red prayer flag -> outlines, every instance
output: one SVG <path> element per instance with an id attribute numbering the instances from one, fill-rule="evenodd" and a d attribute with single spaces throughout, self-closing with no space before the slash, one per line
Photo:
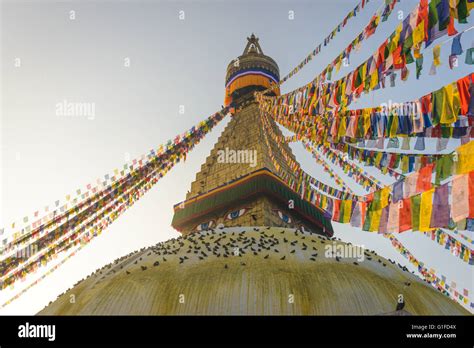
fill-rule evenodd
<path id="1" fill-rule="evenodd" d="M 412 228 L 411 217 L 411 197 L 403 199 L 401 202 L 402 203 L 402 207 L 400 208 L 399 219 L 399 232 L 403 232 L 411 229 Z"/>
<path id="2" fill-rule="evenodd" d="M 431 92 L 430 94 L 423 96 L 420 101 L 421 102 L 422 112 L 424 114 L 430 113 L 431 111 Z"/>
<path id="3" fill-rule="evenodd" d="M 457 34 L 458 33 L 456 29 L 455 30 L 454 21 L 454 16 L 452 11 L 450 11 L 450 15 L 448 27 L 447 28 L 448 36 L 452 36 Z"/>
<path id="4" fill-rule="evenodd" d="M 471 79 L 474 79 L 474 74 L 470 75 L 458 80 L 457 82 L 457 86 L 459 93 L 461 106 L 460 113 L 461 115 L 465 115 L 467 114 L 471 95 L 470 97 L 469 89 L 471 81 Z"/>
<path id="5" fill-rule="evenodd" d="M 432 184 L 431 184 L 433 165 L 434 164 L 430 164 L 420 169 L 419 174 L 417 181 L 416 189 L 418 193 L 421 192 L 427 191 L 427 190 L 431 189 Z"/>
<path id="6" fill-rule="evenodd" d="M 335 221 L 339 221 L 340 209 L 340 205 L 341 201 L 337 199 L 334 199 L 333 208 L 333 213 L 332 220 Z"/>
<path id="7" fill-rule="evenodd" d="M 469 178 L 468 182 L 469 190 L 469 215 L 468 217 L 470 218 L 474 218 L 474 171 L 473 171 L 469 173 Z"/>
<path id="8" fill-rule="evenodd" d="M 395 69 L 401 69 L 406 66 L 405 54 L 401 54 L 402 48 L 402 44 L 400 44 L 395 50 L 393 53 L 393 65 Z"/>

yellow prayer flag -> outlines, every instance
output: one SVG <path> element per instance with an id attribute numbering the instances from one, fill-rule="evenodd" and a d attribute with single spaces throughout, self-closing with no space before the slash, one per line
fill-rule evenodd
<path id="1" fill-rule="evenodd" d="M 338 136 L 341 137 L 345 136 L 346 132 L 346 117 L 341 117 L 338 131 Z"/>
<path id="2" fill-rule="evenodd" d="M 438 66 L 441 65 L 440 57 L 441 45 L 439 44 L 433 48 L 433 62 L 434 66 Z"/>
<path id="3" fill-rule="evenodd" d="M 343 217 L 341 222 L 344 223 L 349 223 L 350 221 L 351 215 L 352 201 L 350 200 L 344 200 L 342 201 L 343 209 Z"/>
<path id="4" fill-rule="evenodd" d="M 362 113 L 363 121 L 364 131 L 364 135 L 367 134 L 368 131 L 371 125 L 370 115 L 371 109 L 367 108 L 366 108 L 364 109 L 363 110 L 363 115 Z"/>
<path id="5" fill-rule="evenodd" d="M 419 43 L 420 43 L 424 40 L 425 36 L 424 20 L 422 20 L 416 27 L 413 32 L 413 38 L 412 36 L 413 42 L 413 46 L 415 46 Z"/>
<path id="6" fill-rule="evenodd" d="M 371 74 L 370 89 L 372 90 L 374 89 L 378 82 L 378 70 L 374 70 Z"/>
<path id="7" fill-rule="evenodd" d="M 371 217 L 369 229 L 370 232 L 378 231 L 379 229 L 382 212 L 382 209 L 378 209 L 369 213 L 372 215 Z"/>
<path id="8" fill-rule="evenodd" d="M 443 88 L 444 92 L 442 98 L 442 108 L 440 118 L 440 123 L 445 124 L 450 124 L 457 121 L 460 105 L 460 97 L 456 82 L 447 85 Z"/>
<path id="9" fill-rule="evenodd" d="M 417 59 L 421 58 L 422 57 L 421 50 L 421 45 L 416 45 L 418 46 L 414 46 L 413 53 L 414 58 Z"/>
<path id="10" fill-rule="evenodd" d="M 431 228 L 430 227 L 430 223 L 431 219 L 432 211 L 434 188 L 431 189 L 426 191 L 421 194 L 420 214 L 420 218 L 419 231 L 429 231 L 433 229 Z"/>
<path id="11" fill-rule="evenodd" d="M 391 127 L 389 131 L 389 134 L 391 138 L 392 138 L 396 137 L 397 133 L 398 125 L 398 116 L 394 110 L 390 116 L 391 118 L 392 116 L 392 122 Z"/>
<path id="12" fill-rule="evenodd" d="M 474 141 L 470 141 L 470 142 L 457 148 L 458 159 L 457 174 L 464 174 L 474 170 Z"/>
<path id="13" fill-rule="evenodd" d="M 327 205 L 327 197 L 325 195 L 321 195 L 321 199 L 320 206 L 322 209 L 326 209 Z"/>
<path id="14" fill-rule="evenodd" d="M 400 170 L 401 168 L 402 173 L 407 173 L 409 168 L 409 157 L 407 156 L 402 156 L 401 161 Z"/>
<path id="15" fill-rule="evenodd" d="M 403 27 L 403 23 L 401 22 L 396 28 L 395 34 L 392 40 L 390 41 L 389 46 L 389 52 L 392 53 L 398 46 L 399 41 L 401 32 L 402 32 Z"/>
<path id="16" fill-rule="evenodd" d="M 365 62 L 362 67 L 362 73 L 361 71 L 362 79 L 362 85 L 366 84 L 365 83 L 367 72 L 367 62 Z"/>
<path id="17" fill-rule="evenodd" d="M 337 74 L 340 70 L 342 62 L 342 58 L 338 59 L 338 60 L 335 67 L 336 68 L 336 72 Z"/>
<path id="18" fill-rule="evenodd" d="M 386 207 L 388 204 L 388 200 L 391 190 L 391 186 L 385 186 L 381 191 L 380 202 L 380 206 L 382 209 Z"/>

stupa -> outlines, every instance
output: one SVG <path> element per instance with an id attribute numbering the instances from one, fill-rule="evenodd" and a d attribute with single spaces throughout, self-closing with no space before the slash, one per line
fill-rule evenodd
<path id="1" fill-rule="evenodd" d="M 425 315 L 438 314 L 470 314 L 465 309 L 414 275 L 373 252 L 364 249 L 360 256 L 339 257 L 333 252 L 339 248 L 351 248 L 350 244 L 335 240 L 331 223 L 319 209 L 304 200 L 280 178 L 281 170 L 290 176 L 295 174 L 283 158 L 283 154 L 297 161 L 286 143 L 278 144 L 272 138 L 265 140 L 265 131 L 254 94 L 279 82 L 279 69 L 275 61 L 263 53 L 258 40 L 252 33 L 242 54 L 227 67 L 225 103 L 236 110 L 196 177 L 184 201 L 175 205 L 172 226 L 182 233 L 181 237 L 129 254 L 98 270 L 63 294 L 41 311 L 39 315 L 104 315 L 111 314 L 154 315 L 227 315 L 293 315 L 402 315 L 396 309 L 401 297 L 404 302 L 403 314 Z M 281 131 L 273 121 L 268 120 L 274 134 L 281 136 Z M 280 164 L 280 172 L 275 167 L 275 160 Z M 278 87 L 272 93 L 279 94 Z"/>

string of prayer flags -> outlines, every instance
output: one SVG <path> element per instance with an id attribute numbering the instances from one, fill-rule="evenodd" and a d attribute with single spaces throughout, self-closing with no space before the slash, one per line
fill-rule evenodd
<path id="1" fill-rule="evenodd" d="M 474 170 L 474 167 L 470 166 L 474 160 L 472 153 L 470 149 L 474 142 L 470 142 L 460 147 L 455 152 L 445 155 L 439 155 L 435 160 L 430 160 L 430 155 L 419 156 L 426 159 L 423 163 L 419 162 L 419 170 L 404 178 L 395 184 L 386 188 L 390 190 L 393 204 L 398 201 L 392 197 L 397 197 L 399 202 L 402 195 L 404 200 L 397 205 L 391 205 L 389 209 L 385 209 L 388 203 L 381 206 L 379 193 L 385 191 L 376 191 L 373 201 L 369 196 L 357 197 L 357 201 L 367 202 L 368 207 L 363 229 L 371 231 L 388 228 L 392 231 L 398 229 L 397 233 L 411 229 L 423 231 L 429 231 L 437 227 L 448 227 L 451 220 L 450 211 L 443 208 L 449 200 L 447 198 L 449 194 L 448 186 L 433 187 L 433 183 L 439 185 L 459 171 L 458 167 L 465 171 Z M 336 197 L 326 197 L 333 202 L 326 206 L 332 209 L 328 214 L 335 221 L 340 221 L 339 211 L 333 209 L 341 206 Z M 359 224 L 359 219 L 350 217 L 345 220 Z M 413 162 L 407 161 L 409 170 L 414 170 Z M 318 144 L 319 148 L 324 149 L 329 146 Z M 302 192 L 302 196 L 307 195 Z M 378 153 L 383 156 L 383 153 Z"/>
<path id="2" fill-rule="evenodd" d="M 5 288 L 57 257 L 57 254 L 80 243 L 87 243 L 117 218 L 153 186 L 177 163 L 184 159 L 189 151 L 217 124 L 223 119 L 228 110 L 224 109 L 203 121 L 182 136 L 177 137 L 175 141 L 166 145 L 166 151 L 161 146 L 154 158 L 149 161 L 147 165 L 138 168 L 122 179 L 114 182 L 91 198 L 87 208 L 72 219 L 66 218 L 65 222 L 58 224 L 59 218 L 54 220 L 48 233 L 42 233 L 42 229 L 37 230 L 6 246 L 2 251 L 0 267 L 0 288 Z"/>
<path id="3" fill-rule="evenodd" d="M 451 254 L 459 258 L 463 261 L 471 265 L 474 265 L 474 251 L 468 247 L 445 232 L 440 229 L 437 229 L 429 232 L 424 232 L 424 235 L 428 237 L 431 240 L 442 246 L 446 250 L 450 251 Z"/>
<path id="4" fill-rule="evenodd" d="M 394 49 L 403 43 L 403 50 L 406 54 L 410 53 L 413 48 L 411 40 L 402 41 L 396 31 L 379 49 L 375 55 L 343 78 L 333 83 L 323 83 L 324 78 L 319 76 L 310 83 L 288 94 L 276 97 L 265 97 L 260 95 L 260 102 L 270 103 L 277 106 L 281 105 L 284 113 L 296 113 L 303 117 L 307 115 L 320 115 L 331 109 L 342 110 L 349 105 L 351 101 L 357 99 L 362 92 L 367 93 L 372 90 L 385 86 L 384 80 L 386 76 L 394 77 L 394 70 L 399 69 L 403 69 L 412 61 L 402 59 L 401 64 L 396 64 L 397 60 L 392 54 L 400 54 L 400 49 Z M 428 12 L 422 10 L 424 0 L 418 7 L 406 18 L 397 30 L 401 32 L 411 33 L 413 22 L 409 20 L 417 15 L 417 19 L 424 20 L 428 23 L 433 18 L 428 18 Z M 375 75 L 372 67 L 373 63 L 380 70 L 376 83 L 361 83 L 364 81 L 371 81 Z M 437 18 L 430 28 L 437 28 Z M 384 53 L 386 48 L 389 48 L 389 55 L 387 58 Z M 275 114 L 281 114 L 282 109 L 278 111 L 272 110 Z M 431 0 L 430 5 L 435 3 L 435 0 Z M 440 30 L 444 36 L 447 33 Z M 424 38 L 428 42 L 428 38 Z"/>
<path id="5" fill-rule="evenodd" d="M 259 97 L 260 109 L 271 116 L 276 121 L 301 137 L 305 137 L 313 141 L 337 143 L 344 139 L 355 140 L 365 139 L 378 141 L 371 145 L 383 148 L 383 138 L 393 139 L 399 135 L 404 138 L 412 137 L 460 138 L 466 136 L 474 136 L 474 118 L 468 117 L 474 109 L 474 99 L 473 88 L 474 74 L 470 74 L 458 80 L 428 94 L 412 101 L 403 103 L 391 103 L 378 107 L 353 110 L 326 110 L 321 114 L 316 114 L 317 110 L 312 106 L 314 95 L 309 87 L 288 99 L 283 99 Z M 392 139 L 387 146 L 392 147 L 398 146 Z M 406 138 L 403 146 L 409 145 Z M 422 147 L 419 140 L 416 147 Z"/>
<path id="6" fill-rule="evenodd" d="M 280 85 L 286 82 L 290 78 L 296 74 L 316 56 L 322 51 L 322 48 L 327 46 L 347 24 L 351 18 L 356 17 L 357 14 L 364 9 L 369 0 L 361 0 L 354 9 L 349 12 L 344 18 L 330 33 L 323 41 L 322 43 L 318 44 L 310 54 L 286 75 L 280 80 Z M 380 20 L 380 16 L 376 10 L 376 13 L 372 16 L 370 21 L 364 29 L 365 38 L 367 38 L 374 34 Z M 385 16 L 383 21 L 387 20 L 397 0 L 391 0 L 391 3 L 384 6 L 384 12 Z M 360 39 L 358 34 L 357 39 L 362 40 Z"/>
<path id="7" fill-rule="evenodd" d="M 332 164 L 337 164 L 341 170 L 351 178 L 368 191 L 374 188 L 380 188 L 384 185 L 377 179 L 362 169 L 357 165 L 348 161 L 349 156 L 344 153 L 340 151 L 333 149 L 329 146 L 325 146 L 321 144 L 317 144 L 310 142 L 305 142 L 305 148 L 309 151 L 310 148 L 314 148 L 325 156 L 330 160 Z"/>
<path id="8" fill-rule="evenodd" d="M 451 231 L 455 234 L 460 237 L 467 242 L 471 244 L 474 244 L 474 241 L 470 238 L 457 230 L 453 230 L 455 231 Z"/>
<path id="9" fill-rule="evenodd" d="M 387 233 L 386 234 L 382 234 L 385 238 L 389 239 L 392 245 L 395 249 L 398 252 L 405 258 L 414 266 L 415 266 L 424 279 L 435 288 L 445 294 L 450 294 L 452 299 L 456 300 L 459 304 L 467 305 L 468 303 L 473 304 L 467 297 L 469 293 L 467 289 L 464 289 L 463 294 L 461 294 L 455 290 L 456 285 L 453 281 L 450 287 L 446 278 L 443 274 L 440 278 L 436 273 L 436 270 L 432 269 L 433 268 L 428 269 L 423 262 L 419 261 L 393 234 Z"/>
<path id="10" fill-rule="evenodd" d="M 273 139 L 288 166 L 292 172 L 299 176 L 298 181 L 304 182 L 307 188 L 306 193 L 302 193 L 302 195 L 311 196 L 312 192 L 309 190 L 311 186 L 316 187 L 319 191 L 335 197 L 349 199 L 356 199 L 352 191 L 344 183 L 344 182 L 318 154 L 311 150 L 309 150 L 318 163 L 322 165 L 324 170 L 328 172 L 330 176 L 334 179 L 337 184 L 344 188 L 343 190 L 339 190 L 316 179 L 303 171 L 297 162 L 292 159 L 287 153 L 286 149 L 281 146 L 286 140 L 285 137 L 279 136 L 276 134 L 269 123 L 265 114 L 261 112 L 261 116 L 265 131 L 265 137 L 267 132 Z M 275 158 L 271 150 L 271 146 L 268 144 L 269 154 L 274 163 L 275 166 L 279 171 L 281 166 Z M 280 175 L 288 179 L 289 175 L 287 171 L 281 171 Z M 289 181 L 289 186 L 294 188 L 294 182 Z M 304 143 L 305 147 L 309 145 Z"/>

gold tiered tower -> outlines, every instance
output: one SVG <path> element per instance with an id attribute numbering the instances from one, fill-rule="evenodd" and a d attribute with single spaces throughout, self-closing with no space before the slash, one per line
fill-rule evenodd
<path id="1" fill-rule="evenodd" d="M 229 64 L 226 76 L 226 106 L 233 106 L 237 110 L 197 174 L 185 201 L 175 205 L 175 213 L 172 225 L 184 234 L 217 227 L 252 226 L 268 226 L 291 227 L 331 236 L 332 230 L 330 221 L 324 217 L 322 211 L 305 201 L 280 179 L 273 161 L 278 161 L 282 170 L 295 179 L 293 172 L 283 157 L 281 151 L 285 151 L 287 156 L 296 161 L 289 146 L 285 143 L 277 145 L 273 139 L 268 136 L 268 144 L 264 137 L 264 127 L 254 95 L 255 91 L 266 89 L 279 81 L 279 70 L 275 61 L 264 54 L 256 37 L 252 34 L 244 50 L 243 54 Z M 269 122 L 275 134 L 282 136 L 281 131 L 270 118 Z M 274 158 L 270 158 L 270 153 L 274 154 Z M 278 93 L 278 89 L 273 90 Z"/>

